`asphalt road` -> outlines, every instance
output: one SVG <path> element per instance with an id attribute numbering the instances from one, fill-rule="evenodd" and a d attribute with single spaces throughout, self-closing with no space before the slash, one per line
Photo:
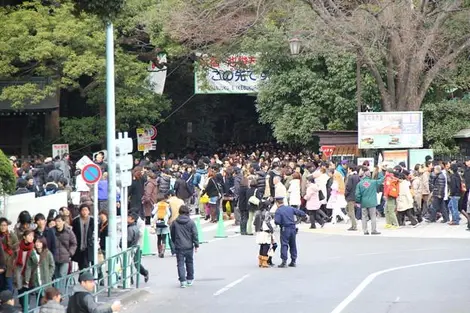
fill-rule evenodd
<path id="1" fill-rule="evenodd" d="M 143 258 L 143 263 L 151 272 L 150 282 L 144 285 L 150 294 L 138 302 L 127 307 L 126 311 L 139 313 L 162 312 L 182 313 L 190 312 L 257 313 L 262 312 L 287 313 L 387 313 L 410 312 L 418 313 L 467 312 L 470 305 L 470 281 L 465 277 L 470 270 L 470 252 L 468 239 L 395 238 L 376 236 L 355 236 L 351 237 L 300 232 L 298 238 L 299 257 L 297 268 L 279 269 L 258 269 L 257 264 L 258 247 L 254 241 L 254 237 L 238 236 L 229 231 L 230 238 L 213 241 L 202 245 L 195 258 L 195 285 L 189 288 L 180 290 L 176 271 L 176 259 L 170 256 L 162 260 L 152 256 Z M 212 239 L 215 232 L 206 232 L 206 239 Z M 274 262 L 280 263 L 278 254 Z"/>

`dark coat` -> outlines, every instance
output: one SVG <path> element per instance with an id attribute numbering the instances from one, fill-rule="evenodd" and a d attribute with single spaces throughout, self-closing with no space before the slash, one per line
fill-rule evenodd
<path id="1" fill-rule="evenodd" d="M 195 223 L 191 219 L 188 215 L 180 215 L 170 226 L 171 237 L 170 237 L 174 244 L 176 250 L 187 250 L 199 247 L 199 242 L 197 230 Z"/>
<path id="2" fill-rule="evenodd" d="M 242 211 L 248 211 L 248 199 L 247 195 L 248 187 L 246 186 L 241 185 L 239 191 L 238 202 L 239 210 Z"/>
<path id="3" fill-rule="evenodd" d="M 104 251 L 105 251 L 106 244 L 105 246 L 106 240 L 107 235 L 108 237 L 108 223 L 107 221 L 105 225 L 104 228 L 102 223 L 99 224 L 99 231 L 98 235 L 99 239 L 99 245 L 101 250 Z"/>
<path id="4" fill-rule="evenodd" d="M 157 183 L 156 179 L 148 179 L 144 187 L 144 194 L 142 198 L 142 200 L 144 211 L 145 216 L 151 216 L 151 213 L 153 209 L 154 204 L 157 202 L 158 190 Z"/>
<path id="5" fill-rule="evenodd" d="M 69 263 L 70 259 L 75 253 L 77 249 L 77 240 L 74 233 L 69 227 L 65 226 L 62 232 L 57 231 L 57 229 L 55 233 L 56 237 L 56 250 L 54 256 L 55 262 L 63 264 L 64 263 Z"/>
<path id="6" fill-rule="evenodd" d="M 345 189 L 345 200 L 349 202 L 350 201 L 355 201 L 355 195 L 356 187 L 358 184 L 360 180 L 360 178 L 358 174 L 351 174 L 353 175 L 349 175 L 347 178 Z"/>
<path id="7" fill-rule="evenodd" d="M 72 220 L 72 230 L 75 235 L 77 243 L 77 248 L 72 260 L 80 264 L 83 263 L 83 259 L 86 257 L 89 261 L 93 260 L 93 239 L 94 223 L 93 219 L 90 215 L 88 228 L 86 241 L 87 245 L 85 250 L 81 252 L 81 241 L 82 231 L 80 223 L 80 216 L 78 216 Z"/>
<path id="8" fill-rule="evenodd" d="M 434 197 L 444 198 L 445 194 L 446 180 L 445 176 L 441 171 L 440 173 L 436 175 L 432 175 L 431 174 L 429 183 L 430 189 L 431 190 Z"/>
<path id="9" fill-rule="evenodd" d="M 187 186 L 187 182 L 184 180 L 180 178 L 178 179 L 176 179 L 174 187 L 175 193 L 177 197 L 183 200 L 189 199 L 192 195 L 192 194 L 188 188 Z"/>
<path id="10" fill-rule="evenodd" d="M 453 173 L 450 177 L 449 186 L 450 192 L 450 196 L 461 196 L 461 179 L 459 174 L 457 173 Z"/>
<path id="11" fill-rule="evenodd" d="M 133 212 L 135 212 L 139 214 L 143 211 L 142 198 L 144 194 L 144 180 L 142 179 L 134 179 L 129 189 L 128 193 L 130 197 L 130 205 L 129 209 Z"/>

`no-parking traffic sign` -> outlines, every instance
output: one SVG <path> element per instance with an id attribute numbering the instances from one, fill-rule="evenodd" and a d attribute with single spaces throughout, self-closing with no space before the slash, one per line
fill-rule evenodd
<path id="1" fill-rule="evenodd" d="M 84 181 L 88 184 L 96 184 L 101 178 L 102 174 L 101 170 L 99 166 L 95 164 L 88 164 L 83 167 L 83 168 L 81 172 L 81 175 Z"/>

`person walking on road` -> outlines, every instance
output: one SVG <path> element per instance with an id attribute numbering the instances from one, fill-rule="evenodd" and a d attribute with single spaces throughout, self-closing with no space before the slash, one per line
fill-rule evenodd
<path id="1" fill-rule="evenodd" d="M 95 285 L 93 274 L 89 272 L 85 272 L 79 275 L 79 285 L 74 286 L 74 294 L 70 297 L 67 308 L 67 313 L 106 313 L 119 312 L 121 309 L 121 304 L 117 301 L 112 304 L 107 303 L 99 304 L 96 302 L 92 293 L 94 289 Z"/>
<path id="2" fill-rule="evenodd" d="M 301 218 L 307 216 L 304 212 L 300 210 L 284 204 L 284 195 L 275 197 L 276 203 L 278 208 L 275 213 L 275 224 L 280 226 L 281 230 L 280 234 L 281 244 L 281 255 L 282 263 L 277 267 L 282 268 L 287 268 L 287 252 L 290 248 L 291 262 L 289 263 L 289 267 L 296 267 L 297 254 L 296 237 L 297 233 L 296 224 L 296 216 Z"/>
<path id="3" fill-rule="evenodd" d="M 376 207 L 379 205 L 377 197 L 377 193 L 381 184 L 383 183 L 383 178 L 378 180 L 373 180 L 371 177 L 371 173 L 369 170 L 365 170 L 363 179 L 357 184 L 355 192 L 355 197 L 356 203 L 359 203 L 362 209 L 362 226 L 364 235 L 369 235 L 368 226 L 368 217 L 371 221 L 371 235 L 378 235 L 381 233 L 377 231 L 376 214 Z"/>
<path id="4" fill-rule="evenodd" d="M 184 205 L 179 208 L 179 216 L 171 225 L 170 229 L 171 235 L 171 239 L 174 244 L 176 253 L 178 273 L 181 288 L 185 288 L 188 286 L 192 286 L 194 278 L 194 263 L 193 256 L 199 247 L 199 240 L 196 226 L 189 216 L 190 208 Z"/>

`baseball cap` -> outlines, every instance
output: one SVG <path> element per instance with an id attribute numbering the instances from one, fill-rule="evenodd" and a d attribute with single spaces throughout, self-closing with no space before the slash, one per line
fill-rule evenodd
<path id="1" fill-rule="evenodd" d="M 81 274 L 80 274 L 79 278 L 79 282 L 90 281 L 94 281 L 95 279 L 91 272 L 87 272 L 89 271 L 85 272 Z"/>
<path id="2" fill-rule="evenodd" d="M 5 291 L 0 292 L 0 303 L 3 304 L 9 301 L 15 299 L 13 298 L 13 294 L 12 292 L 8 290 L 3 290 Z"/>

